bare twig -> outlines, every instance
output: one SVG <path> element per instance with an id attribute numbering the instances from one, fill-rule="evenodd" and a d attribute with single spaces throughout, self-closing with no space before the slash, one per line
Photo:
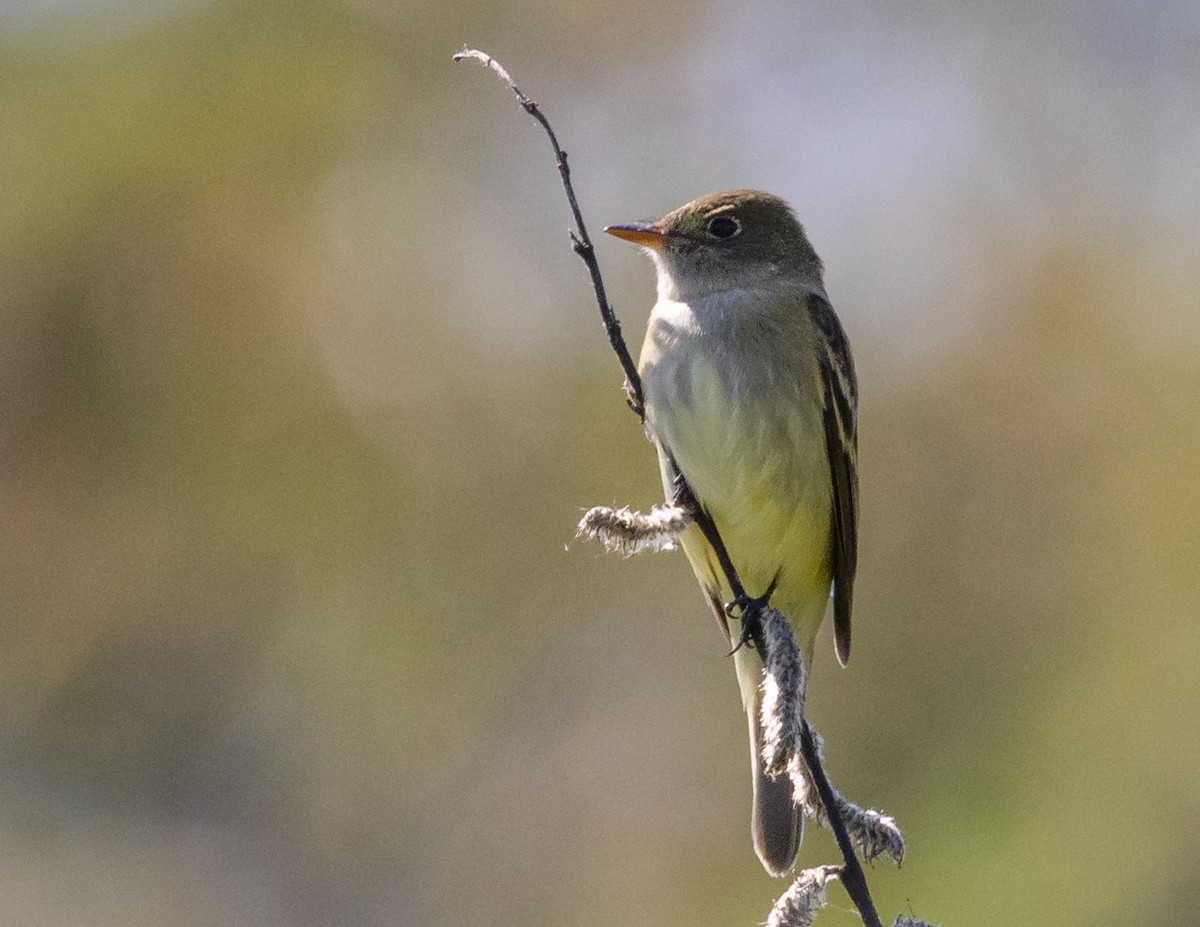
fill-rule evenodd
<path id="1" fill-rule="evenodd" d="M 845 864 L 840 877 L 845 888 L 857 907 L 865 927 L 883 927 L 871 898 L 864 873 L 855 853 L 853 845 L 840 816 L 834 813 L 829 813 L 829 823 L 844 859 Z M 811 726 L 803 720 L 801 735 L 801 752 L 812 777 L 819 798 L 826 809 L 837 808 L 834 791 L 823 769 Z"/>
<path id="2" fill-rule="evenodd" d="M 494 72 L 512 91 L 525 111 L 535 118 L 545 131 L 555 154 L 556 163 L 576 227 L 569 232 L 573 249 L 587 266 L 610 344 L 617 355 L 625 376 L 626 401 L 639 418 L 644 418 L 644 401 L 641 382 L 634 362 L 621 333 L 621 327 L 608 301 L 592 242 L 587 232 L 571 181 L 567 153 L 562 149 L 550 124 L 536 102 L 522 92 L 505 69 L 494 58 L 482 51 L 465 46 L 452 57 L 455 62 L 469 58 L 476 60 Z"/>

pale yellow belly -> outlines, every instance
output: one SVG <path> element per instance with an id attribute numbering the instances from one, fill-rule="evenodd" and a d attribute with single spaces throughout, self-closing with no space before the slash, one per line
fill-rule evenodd
<path id="1" fill-rule="evenodd" d="M 823 427 L 813 384 L 775 382 L 731 396 L 708 358 L 702 357 L 670 372 L 671 382 L 648 380 L 649 423 L 662 455 L 669 452 L 699 500 L 709 510 L 749 595 L 761 595 L 778 576 L 771 603 L 791 621 L 800 647 L 808 658 L 828 602 L 831 578 L 830 559 L 831 478 L 825 449 Z M 710 548 L 697 528 L 691 527 L 681 543 L 702 585 L 718 589 L 723 601 L 731 594 Z M 664 486 L 669 494 L 671 489 L 664 457 Z"/>

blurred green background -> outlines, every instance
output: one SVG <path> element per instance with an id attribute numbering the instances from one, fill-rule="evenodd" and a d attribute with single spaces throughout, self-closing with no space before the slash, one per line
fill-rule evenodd
<path id="1" fill-rule="evenodd" d="M 842 672 L 822 639 L 809 697 L 835 782 L 853 799 L 895 813 L 910 843 L 908 862 L 869 873 L 879 907 L 953 925 L 1196 924 L 1200 762 L 1200 454 L 1200 12 L 1184 0 L 967 6 L 951 2 L 686 3 L 42 0 L 0 6 L 0 921 L 16 925 L 754 925 L 784 886 L 765 877 L 750 849 L 744 725 L 726 652 L 681 555 L 613 558 L 570 539 L 582 506 L 657 500 L 657 467 L 622 399 L 544 137 L 489 73 L 449 58 L 465 41 L 494 53 L 546 109 L 570 154 L 591 227 L 654 216 L 711 189 L 757 185 L 794 202 L 827 266 L 827 284 L 856 349 L 861 381 L 862 542 L 853 664 Z M 598 242 L 614 302 L 635 348 L 653 295 L 651 266 L 626 245 Z M 810 830 L 802 865 L 833 861 L 830 838 Z M 837 887 L 821 925 L 857 923 Z"/>

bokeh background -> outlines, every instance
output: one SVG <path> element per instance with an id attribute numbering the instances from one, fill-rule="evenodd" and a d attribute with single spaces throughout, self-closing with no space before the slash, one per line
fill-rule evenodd
<path id="1" fill-rule="evenodd" d="M 951 2 L 386 2 L 382 0 L 8 0 L 0 13 L 0 917 L 15 926 L 748 925 L 762 921 L 778 891 L 750 852 L 744 724 L 725 650 L 680 555 L 616 559 L 570 538 L 582 506 L 654 502 L 660 493 L 652 453 L 625 407 L 584 271 L 565 240 L 568 216 L 544 137 L 488 72 L 449 59 L 465 41 L 493 52 L 547 110 L 570 154 L 591 226 L 657 216 L 704 191 L 761 186 L 794 202 L 827 266 L 827 283 L 855 347 L 861 378 L 862 548 L 853 664 L 839 671 L 824 637 L 809 691 L 834 781 L 854 800 L 894 812 L 910 841 L 907 863 L 869 872 L 880 909 L 953 925 L 1197 924 L 1200 803 L 1200 260 L 1200 6 L 1180 0 L 968 5 Z M 652 267 L 626 244 L 598 242 L 614 302 L 636 349 L 652 296 Z M 803 865 L 835 859 L 829 836 L 810 830 Z M 857 923 L 837 887 L 821 925 Z"/>

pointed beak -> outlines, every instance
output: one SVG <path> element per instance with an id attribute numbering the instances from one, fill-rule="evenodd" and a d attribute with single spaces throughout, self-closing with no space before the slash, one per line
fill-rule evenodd
<path id="1" fill-rule="evenodd" d="M 645 222 L 608 226 L 603 229 L 606 233 L 641 246 L 657 250 L 661 248 L 666 238 L 666 234 L 654 224 Z"/>

